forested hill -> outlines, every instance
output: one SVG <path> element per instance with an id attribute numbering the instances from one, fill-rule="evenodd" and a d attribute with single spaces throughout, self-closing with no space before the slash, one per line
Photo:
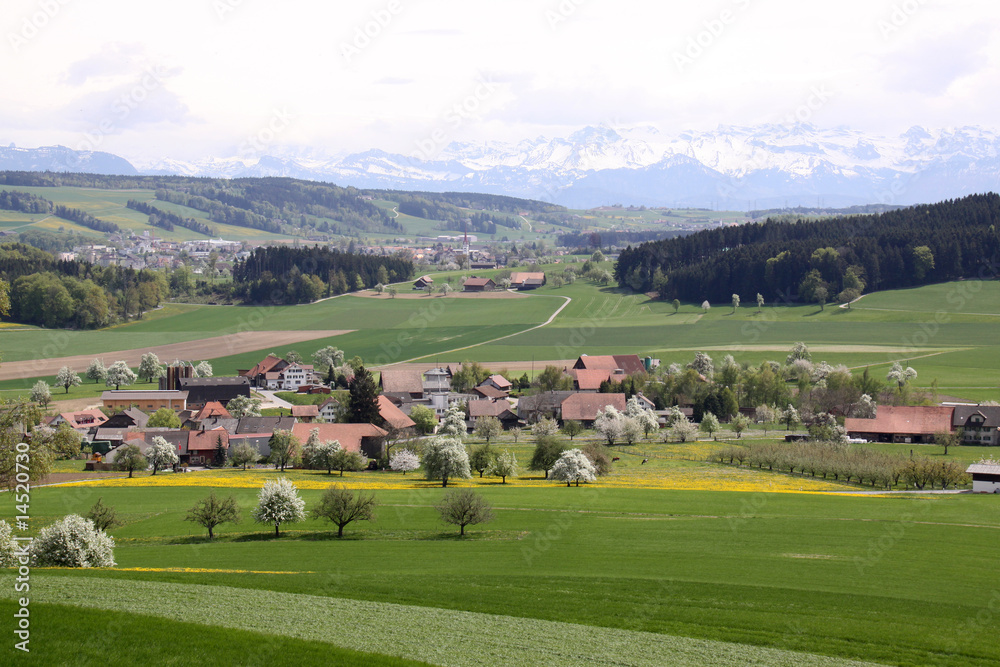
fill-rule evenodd
<path id="1" fill-rule="evenodd" d="M 851 216 L 813 222 L 763 222 L 703 231 L 688 236 L 644 244 L 622 251 L 614 272 L 619 282 L 641 291 L 657 290 L 663 298 L 729 303 L 734 293 L 749 301 L 759 292 L 768 301 L 796 300 L 814 302 L 850 297 L 856 292 L 895 289 L 982 275 L 995 276 L 1000 258 L 1000 195 L 989 193 L 873 215 Z"/>

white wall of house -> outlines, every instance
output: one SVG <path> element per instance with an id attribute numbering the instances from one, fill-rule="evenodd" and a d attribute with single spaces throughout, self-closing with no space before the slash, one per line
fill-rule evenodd
<path id="1" fill-rule="evenodd" d="M 978 479 L 974 478 L 973 483 L 973 493 L 1000 493 L 1000 476 L 992 476 L 978 474 L 974 477 L 984 477 L 987 479 Z M 988 479 L 991 477 L 994 479 Z"/>

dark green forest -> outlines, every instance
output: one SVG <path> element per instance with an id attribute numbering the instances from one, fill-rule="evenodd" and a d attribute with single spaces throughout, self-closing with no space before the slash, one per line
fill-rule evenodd
<path id="1" fill-rule="evenodd" d="M 707 230 L 686 236 L 644 244 L 622 251 L 615 267 L 616 280 L 638 291 L 656 290 L 662 298 L 699 302 L 703 300 L 728 303 L 734 293 L 751 300 L 757 292 L 770 302 L 812 302 L 848 300 L 861 292 L 904 288 L 970 277 L 995 277 L 1000 256 L 1000 236 L 997 225 L 1000 214 L 1000 195 L 989 193 L 873 215 L 850 216 L 813 222 L 764 222 Z"/>
<path id="2" fill-rule="evenodd" d="M 413 275 L 414 267 L 411 260 L 401 258 L 343 253 L 323 247 L 292 248 L 288 247 L 257 247 L 246 260 L 238 261 L 233 267 L 232 297 L 255 303 L 307 303 L 319 298 L 409 279 Z"/>

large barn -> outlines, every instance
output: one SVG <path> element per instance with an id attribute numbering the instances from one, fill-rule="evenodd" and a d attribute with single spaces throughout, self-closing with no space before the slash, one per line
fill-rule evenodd
<path id="1" fill-rule="evenodd" d="M 862 438 L 871 442 L 920 443 L 934 443 L 935 433 L 952 431 L 952 420 L 954 408 L 942 406 L 879 406 L 875 419 L 849 418 L 845 419 L 845 426 L 848 436 L 855 438 Z"/>

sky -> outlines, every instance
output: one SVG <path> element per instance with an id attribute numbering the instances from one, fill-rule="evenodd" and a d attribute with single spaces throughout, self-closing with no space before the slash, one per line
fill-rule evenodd
<path id="1" fill-rule="evenodd" d="M 754 125 L 796 118 L 821 127 L 844 127 L 893 136 L 914 125 L 938 128 L 978 125 L 997 130 L 1000 85 L 1000 3 L 983 0 L 839 0 L 833 3 L 778 0 L 653 1 L 649 0 L 386 0 L 345 2 L 299 0 L 4 0 L 0 50 L 0 144 L 27 147 L 60 144 L 79 149 L 108 151 L 138 162 L 219 156 L 304 153 L 322 157 L 374 149 L 411 154 L 421 146 L 455 140 L 479 143 L 565 136 L 584 126 L 649 126 L 670 135 L 728 125 Z"/>

